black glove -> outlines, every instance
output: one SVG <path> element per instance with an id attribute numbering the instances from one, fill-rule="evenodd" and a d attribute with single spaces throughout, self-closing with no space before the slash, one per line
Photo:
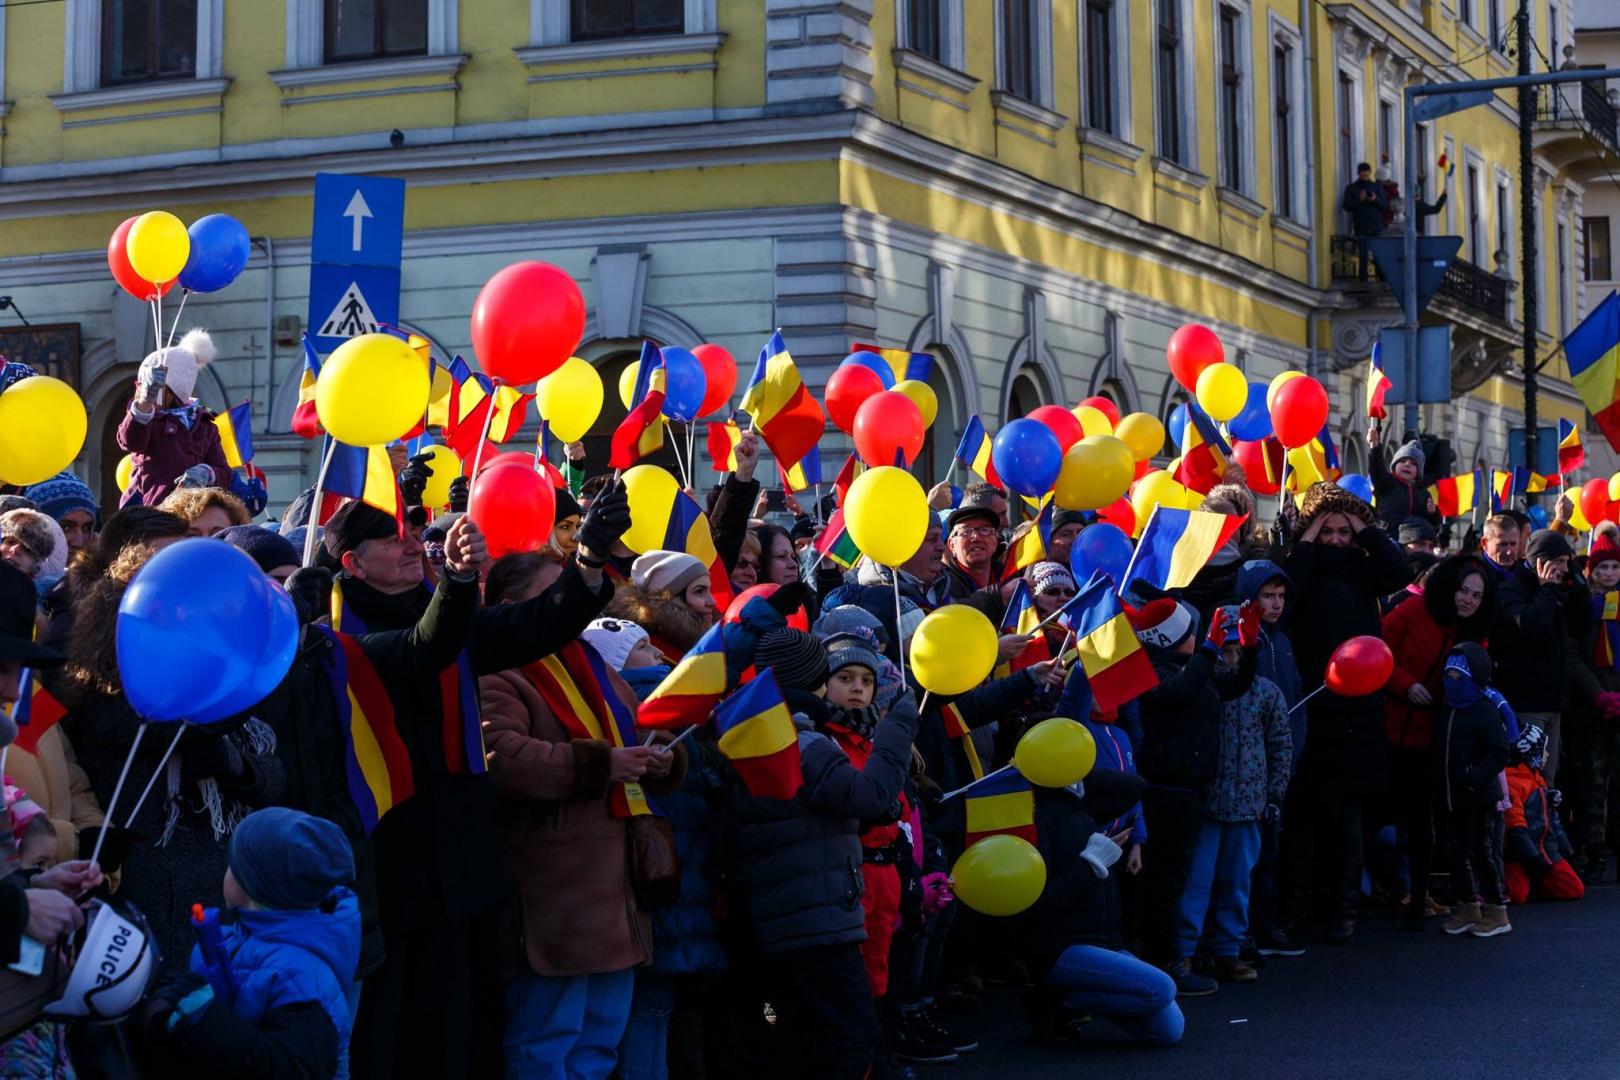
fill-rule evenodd
<path id="1" fill-rule="evenodd" d="M 579 536 L 581 548 L 594 559 L 605 560 L 611 557 L 614 548 L 631 525 L 627 491 L 620 481 L 593 499 L 587 512 Z"/>
<path id="2" fill-rule="evenodd" d="M 453 513 L 463 513 L 467 512 L 470 493 L 470 481 L 464 475 L 452 480 L 449 486 L 449 510 Z"/>
<path id="3" fill-rule="evenodd" d="M 297 614 L 300 626 L 310 624 L 328 612 L 333 578 L 332 573 L 324 567 L 312 566 L 299 568 L 285 581 L 285 588 L 292 598 Z"/>
<path id="4" fill-rule="evenodd" d="M 409 458 L 407 467 L 399 474 L 399 485 L 406 506 L 420 506 L 427 483 L 434 473 L 429 463 L 430 455 L 423 453 Z"/>
<path id="5" fill-rule="evenodd" d="M 102 833 L 107 834 L 101 849 L 98 863 L 104 874 L 110 874 L 119 870 L 131 847 L 137 838 L 130 830 L 110 825 L 82 828 L 78 834 L 79 845 L 78 858 L 90 858 Z"/>
<path id="6" fill-rule="evenodd" d="M 210 779 L 228 784 L 241 778 L 247 770 L 245 760 L 226 735 L 186 733 L 178 754 L 181 764 L 182 784 L 194 784 Z"/>
<path id="7" fill-rule="evenodd" d="M 767 604 L 785 618 L 791 617 L 802 607 L 806 607 L 813 595 L 812 591 L 806 583 L 801 581 L 780 587 L 766 600 Z"/>

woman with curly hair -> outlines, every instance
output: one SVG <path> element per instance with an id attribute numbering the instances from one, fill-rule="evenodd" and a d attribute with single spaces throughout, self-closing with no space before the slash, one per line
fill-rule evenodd
<path id="1" fill-rule="evenodd" d="M 204 488 L 177 488 L 164 499 L 158 508 L 179 516 L 188 523 L 190 536 L 212 537 L 229 528 L 249 524 L 252 518 L 243 504 L 236 496 L 220 488 L 208 487 Z"/>

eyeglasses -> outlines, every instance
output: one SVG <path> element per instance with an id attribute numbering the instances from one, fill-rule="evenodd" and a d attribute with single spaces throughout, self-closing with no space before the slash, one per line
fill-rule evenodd
<path id="1" fill-rule="evenodd" d="M 953 532 L 953 536 L 964 538 L 993 537 L 999 532 L 994 526 L 986 525 L 971 526 L 963 525 L 956 528 Z"/>
<path id="2" fill-rule="evenodd" d="M 1045 589 L 1042 594 L 1052 594 L 1061 597 L 1072 597 L 1077 595 L 1077 589 L 1060 586 Z"/>

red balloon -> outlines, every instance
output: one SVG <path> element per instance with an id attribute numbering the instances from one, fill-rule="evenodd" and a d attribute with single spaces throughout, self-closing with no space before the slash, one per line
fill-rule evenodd
<path id="1" fill-rule="evenodd" d="M 1390 648 L 1381 638 L 1371 635 L 1361 635 L 1345 641 L 1333 652 L 1326 671 L 1325 682 L 1329 690 L 1338 695 L 1349 697 L 1365 696 L 1383 688 L 1393 671 L 1394 661 Z"/>
<path id="2" fill-rule="evenodd" d="M 1057 437 L 1061 450 L 1065 453 L 1076 443 L 1084 437 L 1084 430 L 1079 419 L 1069 410 L 1057 405 L 1041 405 L 1027 414 L 1027 418 L 1038 422 L 1049 429 Z"/>
<path id="3" fill-rule="evenodd" d="M 1276 455 L 1271 472 L 1273 477 L 1281 478 L 1282 451 L 1280 445 L 1270 438 L 1254 441 L 1232 440 L 1233 458 L 1244 470 L 1248 487 L 1257 494 L 1271 496 L 1279 493 L 1280 487 L 1278 479 L 1268 479 L 1267 472 L 1266 453 L 1270 447 L 1276 446 Z"/>
<path id="4" fill-rule="evenodd" d="M 702 344 L 692 350 L 702 366 L 707 380 L 707 388 L 697 416 L 710 415 L 728 406 L 738 377 L 737 363 L 729 351 L 716 344 Z"/>
<path id="5" fill-rule="evenodd" d="M 559 267 L 536 261 L 524 261 L 505 267 L 490 278 L 477 295 L 471 314 L 471 341 L 483 372 L 510 385 L 527 385 L 551 373 L 570 357 L 582 337 L 585 320 L 585 301 L 573 278 Z"/>
<path id="6" fill-rule="evenodd" d="M 170 291 L 178 278 L 156 286 L 140 277 L 130 263 L 127 254 L 127 237 L 138 217 L 130 217 L 118 226 L 110 238 L 108 246 L 108 264 L 116 282 L 127 292 L 142 301 L 149 301 Z"/>
<path id="7" fill-rule="evenodd" d="M 544 545 L 552 532 L 555 510 L 555 496 L 551 485 L 529 464 L 507 462 L 480 471 L 469 500 L 468 514 L 484 534 L 492 557 L 537 550 Z"/>
<path id="8" fill-rule="evenodd" d="M 1190 392 L 1196 391 L 1197 378 L 1205 368 L 1225 361 L 1224 349 L 1217 335 L 1209 328 L 1200 324 L 1187 324 L 1175 331 L 1167 344 L 1167 358 L 1170 371 L 1179 384 Z"/>
<path id="9" fill-rule="evenodd" d="M 846 433 L 853 433 L 856 416 L 861 406 L 874 395 L 884 392 L 883 384 L 879 375 L 870 368 L 856 364 L 845 364 L 836 368 L 826 384 L 825 399 L 828 413 L 836 426 Z"/>
<path id="10" fill-rule="evenodd" d="M 1119 407 L 1112 399 L 1100 395 L 1089 397 L 1081 401 L 1079 405 L 1093 407 L 1104 413 L 1113 427 L 1117 428 L 1122 417 Z"/>
<path id="11" fill-rule="evenodd" d="M 1292 449 L 1307 445 L 1318 436 L 1327 420 L 1330 406 L 1327 393 L 1320 383 L 1307 375 L 1285 382 L 1276 392 L 1271 410 L 1275 437 L 1285 447 Z"/>
<path id="12" fill-rule="evenodd" d="M 897 456 L 903 459 L 904 466 L 909 468 L 922 448 L 925 432 L 920 408 L 905 395 L 895 391 L 882 391 L 867 399 L 858 409 L 852 431 L 855 447 L 868 467 L 891 466 L 897 464 Z"/>
<path id="13" fill-rule="evenodd" d="M 1605 519 L 1611 508 L 1608 492 L 1608 481 L 1602 478 L 1594 478 L 1582 485 L 1579 494 L 1579 503 L 1582 514 L 1589 523 L 1595 524 Z"/>
<path id="14" fill-rule="evenodd" d="M 1136 515 L 1128 496 L 1121 498 L 1097 511 L 1098 520 L 1115 525 L 1129 536 L 1135 533 L 1136 525 Z"/>
<path id="15" fill-rule="evenodd" d="M 756 598 L 768 599 L 781 587 L 777 584 L 772 583 L 756 585 L 747 589 L 736 596 L 726 610 L 722 620 L 726 624 L 735 624 L 740 622 L 743 609 L 750 601 Z M 786 620 L 789 627 L 808 633 L 810 627 L 807 610 L 802 605 Z"/>
<path id="16" fill-rule="evenodd" d="M 1133 483 L 1138 480 L 1142 479 L 1148 472 L 1153 471 L 1154 467 L 1150 459 L 1136 462 Z"/>

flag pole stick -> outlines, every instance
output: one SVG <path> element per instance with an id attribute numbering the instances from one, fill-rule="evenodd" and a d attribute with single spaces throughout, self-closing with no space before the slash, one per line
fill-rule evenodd
<path id="1" fill-rule="evenodd" d="M 940 801 L 948 800 L 962 794 L 983 783 L 997 776 L 1010 772 L 1016 771 L 1016 765 L 1008 764 L 976 780 L 969 784 L 940 796 Z"/>
<path id="2" fill-rule="evenodd" d="M 116 782 L 112 795 L 104 809 L 105 820 L 109 822 L 113 821 L 113 811 L 120 795 L 142 738 L 150 723 L 142 718 Z M 90 857 L 90 862 L 94 864 L 99 862 L 99 856 L 109 830 L 103 827 L 98 834 L 97 840 Z"/>
<path id="3" fill-rule="evenodd" d="M 124 827 L 126 830 L 132 828 L 136 817 L 145 800 L 163 771 L 182 737 L 186 724 L 182 722 L 175 725 L 177 729 L 174 737 L 159 762 L 151 777 L 137 799 L 134 809 L 131 811 Z"/>
<path id="4" fill-rule="evenodd" d="M 699 725 L 694 724 L 689 726 L 679 735 L 669 743 L 664 745 L 661 749 L 670 750 L 696 731 Z M 652 745 L 653 740 L 656 736 L 657 732 L 649 733 L 649 735 L 642 745 L 647 746 Z"/>
<path id="5" fill-rule="evenodd" d="M 309 515 L 306 521 L 306 534 L 302 556 L 302 565 L 306 567 L 312 565 L 316 543 L 316 532 L 318 525 L 324 486 L 329 468 L 334 456 L 338 441 L 328 435 L 328 443 L 313 491 L 313 499 Z"/>
<path id="6" fill-rule="evenodd" d="M 895 606 L 895 634 L 899 667 L 903 690 L 909 688 L 907 680 L 905 662 L 905 646 L 901 629 L 902 614 L 901 607 L 901 596 L 899 584 L 899 567 L 890 567 L 893 587 Z"/>
<path id="7" fill-rule="evenodd" d="M 818 526 L 825 524 L 821 519 L 821 506 L 820 483 L 819 481 L 813 485 L 813 521 Z"/>
<path id="8" fill-rule="evenodd" d="M 504 383 L 496 377 L 492 382 L 492 388 L 488 396 L 489 406 L 474 457 L 473 468 L 469 481 L 469 503 L 473 488 L 476 484 L 483 454 L 498 404 L 498 391 Z"/>

